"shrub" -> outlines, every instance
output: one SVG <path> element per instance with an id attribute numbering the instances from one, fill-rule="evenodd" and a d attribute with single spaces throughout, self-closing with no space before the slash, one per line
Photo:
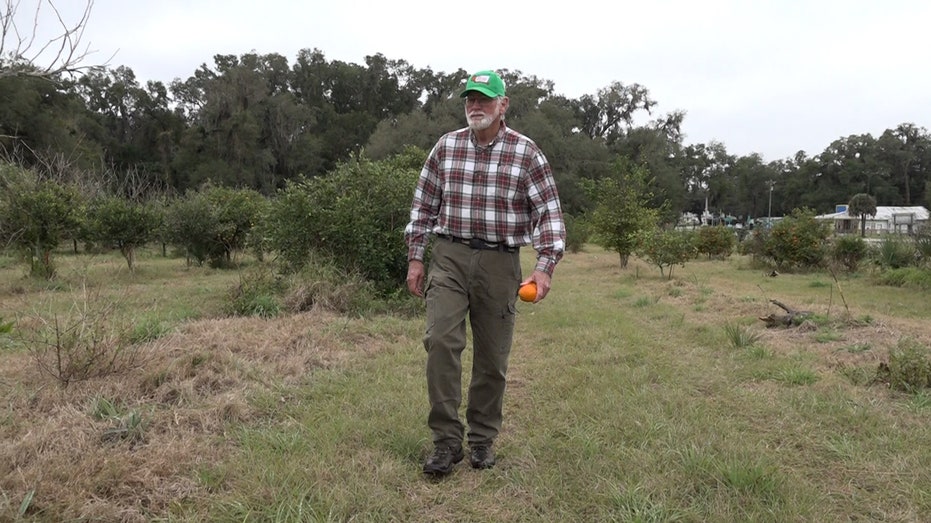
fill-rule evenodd
<path id="1" fill-rule="evenodd" d="M 649 171 L 644 167 L 637 167 L 624 160 L 619 160 L 615 166 L 613 175 L 595 180 L 584 180 L 581 185 L 595 204 L 588 219 L 590 224 L 594 242 L 606 249 L 618 253 L 621 267 L 626 267 L 630 255 L 636 251 L 638 242 L 637 234 L 643 231 L 651 231 L 655 228 L 663 209 L 656 209 L 652 202 L 654 196 L 650 188 Z"/>
<path id="2" fill-rule="evenodd" d="M 710 258 L 724 258 L 730 256 L 734 249 L 736 242 L 736 238 L 733 230 L 722 226 L 714 227 L 702 227 L 697 230 L 696 247 L 698 253 L 706 255 Z"/>
<path id="3" fill-rule="evenodd" d="M 292 182 L 276 198 L 269 212 L 268 231 L 269 245 L 280 254 L 287 270 L 298 271 L 310 260 L 312 252 L 324 256 L 337 265 L 374 283 L 378 293 L 390 293 L 405 280 L 407 268 L 407 251 L 403 238 L 403 231 L 409 219 L 413 191 L 419 172 L 412 168 L 402 168 L 391 160 L 376 162 L 356 157 L 326 176 Z"/>
<path id="4" fill-rule="evenodd" d="M 71 382 L 106 376 L 135 368 L 140 362 L 141 352 L 131 343 L 128 329 L 124 325 L 116 324 L 111 320 L 120 304 L 116 302 L 89 295 L 85 289 L 81 301 L 75 303 L 67 314 L 35 318 L 39 326 L 34 334 L 24 333 L 22 340 L 34 358 L 41 372 L 54 378 L 63 386 L 68 386 Z"/>
<path id="5" fill-rule="evenodd" d="M 219 267 L 228 266 L 232 261 L 234 252 L 244 249 L 251 230 L 260 218 L 263 206 L 263 197 L 257 192 L 247 189 L 233 189 L 222 187 L 215 187 L 207 184 L 198 191 L 190 191 L 171 204 L 166 214 L 165 238 L 170 243 L 181 249 L 185 254 L 190 264 L 192 260 L 200 266 L 209 261 L 212 266 Z"/>
<path id="6" fill-rule="evenodd" d="M 79 193 L 73 186 L 42 179 L 33 173 L 11 166 L 0 166 L 0 244 L 15 245 L 29 263 L 31 276 L 52 279 L 56 273 L 51 254 L 66 235 L 76 236 L 81 224 L 81 203 Z"/>
<path id="7" fill-rule="evenodd" d="M 581 251 L 584 246 L 589 240 L 591 235 L 590 226 L 584 217 L 575 217 L 565 213 L 564 218 L 566 229 L 566 250 L 571 253 L 577 253 Z"/>
<path id="8" fill-rule="evenodd" d="M 831 256 L 834 261 L 844 267 L 847 272 L 856 272 L 860 263 L 866 256 L 868 252 L 868 248 L 866 243 L 860 236 L 842 236 L 835 239 L 831 247 Z"/>
<path id="9" fill-rule="evenodd" d="M 109 196 L 97 199 L 88 206 L 85 228 L 86 239 L 104 245 L 117 247 L 126 260 L 130 271 L 134 271 L 135 250 L 153 239 L 155 232 L 161 225 L 162 215 L 151 206 L 133 202 L 119 197 Z"/>
<path id="10" fill-rule="evenodd" d="M 827 224 L 816 220 L 814 212 L 808 209 L 796 209 L 790 215 L 775 223 L 769 231 L 762 249 L 762 254 L 773 262 L 779 270 L 785 270 L 796 268 L 814 268 L 822 265 L 825 257 L 824 246 L 830 233 Z"/>
<path id="11" fill-rule="evenodd" d="M 911 288 L 926 290 L 931 289 L 931 270 L 914 267 L 905 267 L 896 269 L 887 269 L 877 276 L 877 280 L 880 284 L 898 287 Z"/>
<path id="12" fill-rule="evenodd" d="M 762 338 L 761 334 L 747 326 L 730 323 L 726 323 L 724 327 L 725 336 L 731 346 L 736 349 L 740 349 L 749 348 L 757 344 Z"/>
<path id="13" fill-rule="evenodd" d="M 640 231 L 636 236 L 637 244 L 636 253 L 651 263 L 658 266 L 661 270 L 661 274 L 671 278 L 673 265 L 684 265 L 686 261 L 694 258 L 697 254 L 694 239 L 694 235 L 691 231 L 673 230 L 664 230 L 656 228 L 656 229 Z M 668 274 L 664 274 L 665 267 L 669 268 Z"/>

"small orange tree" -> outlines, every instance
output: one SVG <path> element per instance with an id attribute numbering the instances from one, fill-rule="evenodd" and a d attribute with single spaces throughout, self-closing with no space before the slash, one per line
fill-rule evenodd
<path id="1" fill-rule="evenodd" d="M 637 245 L 636 250 L 637 255 L 659 267 L 662 275 L 671 279 L 673 265 L 679 265 L 684 266 L 685 262 L 694 259 L 698 253 L 695 244 L 695 236 L 694 232 L 671 229 L 666 230 L 658 228 L 639 231 L 636 236 Z M 668 267 L 668 275 L 664 270 Z"/>
<path id="2" fill-rule="evenodd" d="M 594 242 L 606 249 L 619 253 L 621 268 L 626 267 L 630 254 L 634 253 L 637 246 L 637 235 L 640 231 L 653 229 L 657 224 L 662 210 L 652 206 L 653 193 L 650 189 L 651 182 L 647 168 L 643 166 L 636 167 L 627 161 L 620 160 L 615 166 L 614 176 L 588 181 L 583 181 L 585 190 L 596 204 L 588 217 Z"/>
<path id="3" fill-rule="evenodd" d="M 733 230 L 723 226 L 715 226 L 711 227 L 702 227 L 697 231 L 696 246 L 698 253 L 706 255 L 710 258 L 716 257 L 723 258 L 730 256 L 736 244 L 736 238 Z"/>
<path id="4" fill-rule="evenodd" d="M 762 247 L 764 256 L 772 260 L 780 270 L 795 268 L 813 268 L 821 266 L 825 258 L 825 248 L 830 233 L 828 224 L 818 221 L 812 209 L 794 209 L 791 214 L 775 223 L 771 229 Z"/>

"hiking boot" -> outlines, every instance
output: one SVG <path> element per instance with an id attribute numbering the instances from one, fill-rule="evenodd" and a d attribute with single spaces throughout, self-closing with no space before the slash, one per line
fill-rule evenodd
<path id="1" fill-rule="evenodd" d="M 433 452 L 426 461 L 423 467 L 423 473 L 436 477 L 445 476 L 451 472 L 455 464 L 459 463 L 463 459 L 464 455 L 461 445 L 454 447 L 447 445 L 436 445 Z"/>
<path id="2" fill-rule="evenodd" d="M 470 447 L 470 463 L 473 468 L 478 469 L 488 469 L 493 467 L 496 462 L 495 454 L 491 445 L 474 445 Z"/>

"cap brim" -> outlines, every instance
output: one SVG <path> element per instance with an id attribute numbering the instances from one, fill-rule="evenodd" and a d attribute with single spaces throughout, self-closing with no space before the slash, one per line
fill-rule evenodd
<path id="1" fill-rule="evenodd" d="M 472 86 L 474 87 L 469 87 L 462 91 L 459 98 L 465 98 L 469 92 L 475 91 L 480 93 L 491 98 L 497 98 L 499 95 L 490 89 L 483 86 Z"/>

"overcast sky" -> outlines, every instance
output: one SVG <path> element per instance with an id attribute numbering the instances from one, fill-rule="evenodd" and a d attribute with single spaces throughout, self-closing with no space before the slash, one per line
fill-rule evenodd
<path id="1" fill-rule="evenodd" d="M 644 85 L 658 103 L 654 115 L 685 110 L 685 143 L 722 142 L 731 154 L 760 153 L 766 161 L 788 158 L 801 149 L 814 156 L 838 138 L 867 133 L 877 137 L 885 130 L 906 122 L 931 128 L 931 69 L 928 65 L 926 26 L 931 17 L 931 2 L 920 0 L 806 0 L 658 0 L 633 2 L 582 0 L 555 2 L 523 0 L 481 3 L 423 1 L 175 0 L 95 0 L 84 39 L 97 53 L 93 57 L 101 61 L 116 53 L 110 64 L 130 66 L 141 82 L 189 77 L 203 62 L 212 66 L 214 54 L 279 53 L 292 63 L 299 49 L 320 49 L 327 59 L 364 64 L 364 56 L 378 53 L 435 71 L 510 69 L 553 81 L 557 92 L 574 98 L 593 93 L 614 81 Z M 64 13 L 85 0 L 57 0 Z M 20 10 L 27 10 L 31 0 L 21 0 Z"/>

